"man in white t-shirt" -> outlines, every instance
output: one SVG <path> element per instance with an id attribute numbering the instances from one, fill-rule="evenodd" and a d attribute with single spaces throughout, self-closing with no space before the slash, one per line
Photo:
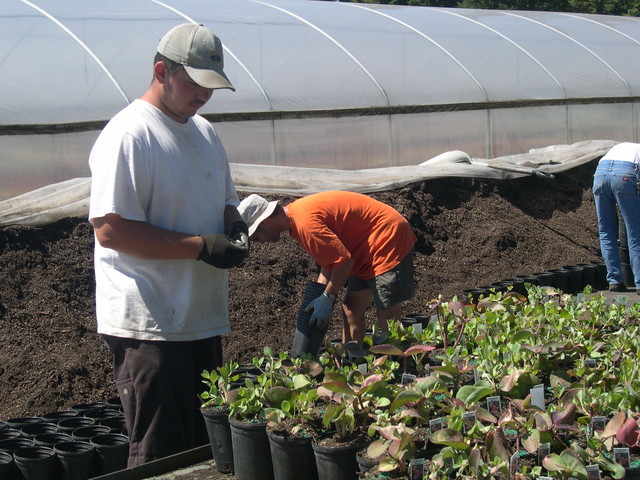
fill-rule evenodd
<path id="1" fill-rule="evenodd" d="M 248 229 L 236 208 L 239 203 L 223 144 L 209 122 L 195 113 L 210 99 L 214 89 L 234 89 L 223 71 L 223 52 L 220 40 L 205 26 L 193 24 L 182 24 L 170 30 L 159 42 L 153 68 L 153 80 L 146 93 L 114 116 L 101 133 L 92 150 L 89 162 L 93 174 L 89 217 L 95 232 L 96 305 L 98 330 L 113 353 L 115 381 L 123 406 L 130 445 L 128 466 L 132 467 L 207 443 L 206 429 L 198 407 L 197 396 L 203 389 L 200 372 L 218 367 L 222 361 L 220 335 L 230 332 L 228 310 L 227 269 L 239 265 L 249 253 Z"/>

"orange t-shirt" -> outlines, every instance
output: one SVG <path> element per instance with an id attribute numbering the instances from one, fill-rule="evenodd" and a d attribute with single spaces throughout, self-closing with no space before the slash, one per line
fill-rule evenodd
<path id="1" fill-rule="evenodd" d="M 337 266 L 351 258 L 355 262 L 350 275 L 367 280 L 386 272 L 398 265 L 413 248 L 417 240 L 407 220 L 393 208 L 366 195 L 343 191 L 329 191 L 310 195 L 299 199 L 287 205 L 286 210 L 291 223 L 290 234 L 315 260 L 320 266 L 330 272 Z"/>

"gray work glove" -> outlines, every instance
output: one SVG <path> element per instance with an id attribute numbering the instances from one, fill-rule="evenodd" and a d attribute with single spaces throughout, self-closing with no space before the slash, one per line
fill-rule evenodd
<path id="1" fill-rule="evenodd" d="M 209 235 L 201 235 L 203 243 L 202 249 L 197 259 L 209 264 L 215 267 L 223 269 L 228 269 L 232 267 L 237 266 L 246 258 L 249 252 L 249 248 L 248 241 L 245 245 L 237 243 L 228 236 L 223 234 L 211 234 Z"/>
<path id="2" fill-rule="evenodd" d="M 324 291 L 320 296 L 310 301 L 305 310 L 307 312 L 314 310 L 309 320 L 308 324 L 314 326 L 317 328 L 324 328 L 327 326 L 333 309 L 334 299 L 330 298 Z"/>

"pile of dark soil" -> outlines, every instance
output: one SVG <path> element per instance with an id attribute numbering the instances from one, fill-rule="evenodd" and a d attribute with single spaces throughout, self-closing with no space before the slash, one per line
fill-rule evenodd
<path id="1" fill-rule="evenodd" d="M 412 223 L 418 238 L 415 259 L 416 297 L 406 305 L 405 313 L 426 312 L 428 301 L 441 295 L 447 300 L 466 289 L 519 275 L 600 259 L 595 211 L 591 190 L 595 161 L 558 175 L 552 180 L 529 177 L 505 181 L 458 178 L 446 178 L 415 183 L 400 189 L 370 195 L 398 209 Z M 0 411 L 0 419 L 42 414 L 70 407 L 75 404 L 106 400 L 115 396 L 109 352 L 96 333 L 93 264 L 93 231 L 87 220 L 69 218 L 44 227 L 14 226 L 0 228 Z M 292 342 L 300 300 L 307 281 L 315 278 L 316 268 L 312 260 L 288 236 L 278 244 L 254 245 L 247 265 L 230 271 L 230 310 L 233 332 L 224 338 L 225 358 L 245 362 L 268 346 L 278 350 L 288 350 Z M 340 337 L 341 321 L 335 313 L 328 337 Z M 266 198 L 288 202 L 294 198 L 264 194 Z"/>

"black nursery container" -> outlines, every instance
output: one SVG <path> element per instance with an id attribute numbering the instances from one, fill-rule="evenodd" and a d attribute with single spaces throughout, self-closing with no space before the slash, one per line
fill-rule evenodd
<path id="1" fill-rule="evenodd" d="M 307 353 L 316 356 L 323 344 L 328 325 L 323 328 L 318 328 L 309 324 L 312 312 L 307 312 L 306 308 L 311 301 L 318 297 L 324 292 L 326 285 L 313 281 L 309 281 L 306 286 L 300 306 L 297 319 L 296 330 L 291 350 L 291 355 L 295 357 L 301 356 L 302 354 Z"/>

